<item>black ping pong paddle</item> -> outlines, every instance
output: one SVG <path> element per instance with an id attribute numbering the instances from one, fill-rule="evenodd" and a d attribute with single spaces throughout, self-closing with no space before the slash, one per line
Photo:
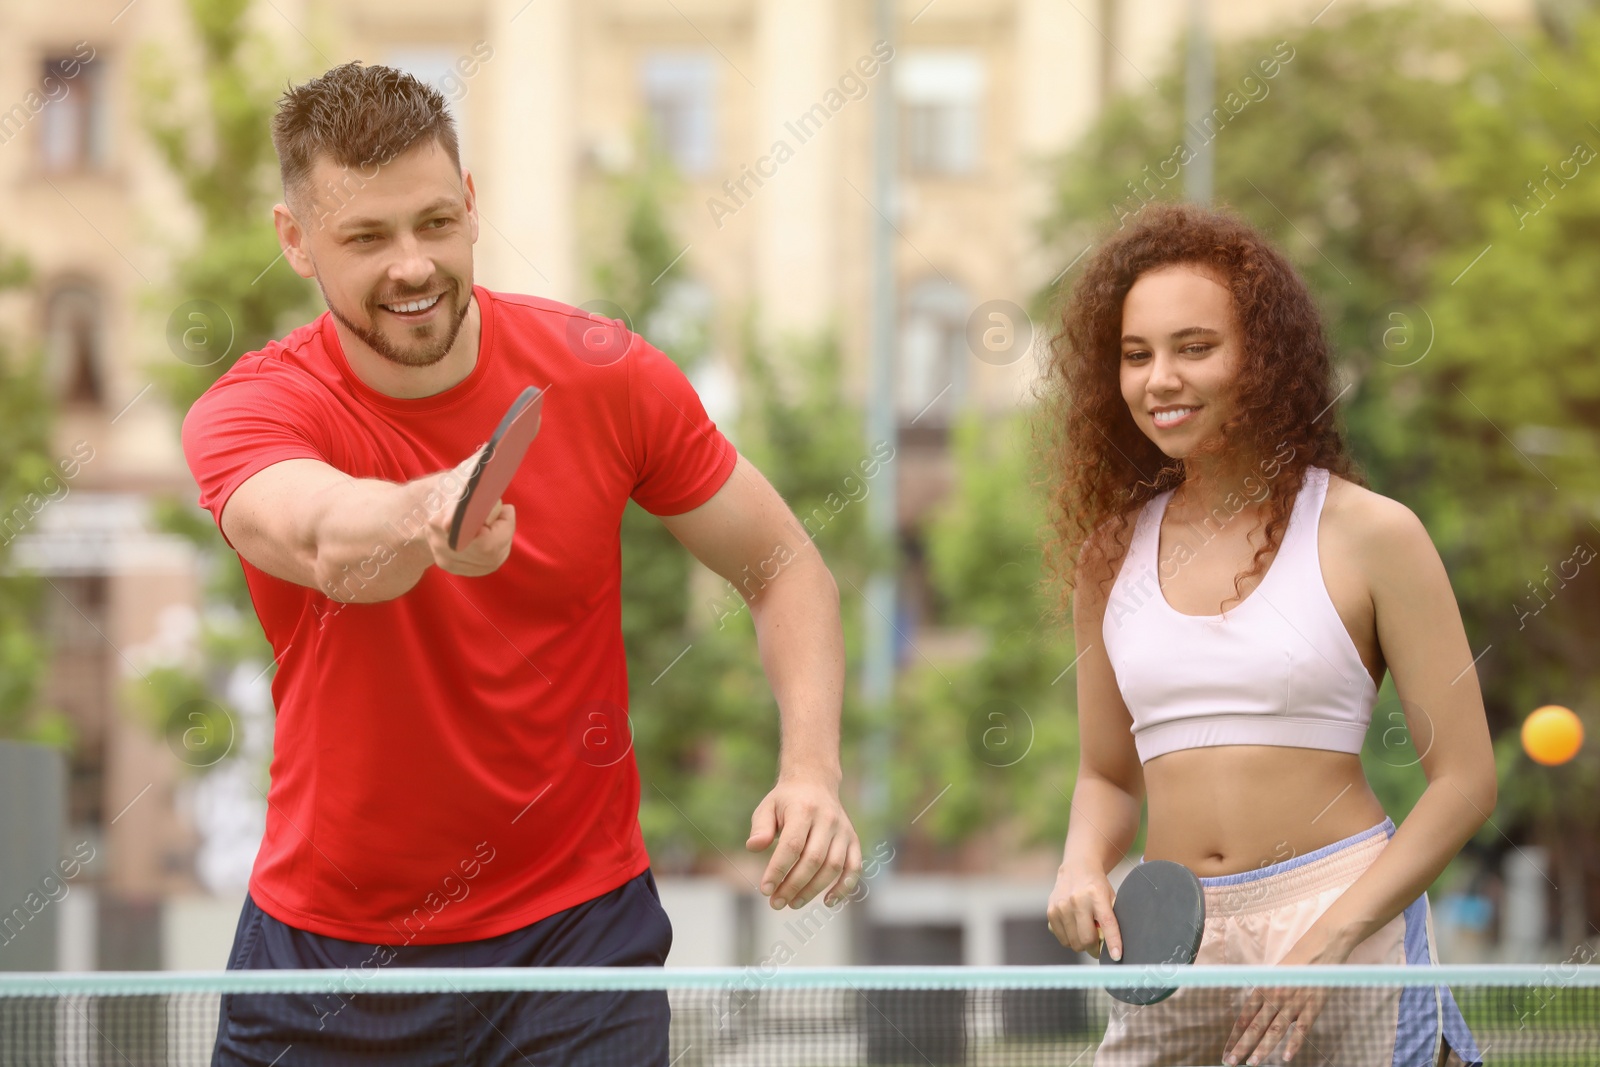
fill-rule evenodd
<path id="1" fill-rule="evenodd" d="M 451 524 L 449 539 L 451 548 L 458 550 L 478 535 L 494 505 L 510 484 L 528 448 L 539 429 L 544 393 L 537 386 L 529 386 L 522 391 L 509 408 L 481 453 L 469 477 L 466 489 L 457 505 Z"/>
<path id="2" fill-rule="evenodd" d="M 1159 860 L 1140 863 L 1122 880 L 1112 908 L 1121 936 L 1122 952 L 1120 961 L 1111 959 L 1108 945 L 1102 944 L 1100 958 L 1101 965 L 1144 964 L 1192 964 L 1197 956 L 1204 928 L 1204 898 L 1201 884 L 1192 871 L 1177 862 Z M 1143 1005 L 1156 1003 L 1172 995 L 1174 988 L 1108 988 L 1106 993 L 1126 1003 Z"/>

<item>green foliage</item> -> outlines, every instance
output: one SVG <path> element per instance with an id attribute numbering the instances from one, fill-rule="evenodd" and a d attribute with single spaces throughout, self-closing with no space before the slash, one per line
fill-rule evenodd
<path id="1" fill-rule="evenodd" d="M 753 322 L 747 320 L 743 334 L 744 408 L 740 426 L 741 451 L 782 496 L 831 571 L 839 590 L 846 662 L 841 744 L 846 776 L 851 774 L 851 755 L 866 734 L 868 713 L 855 683 L 861 669 L 865 637 L 863 622 L 867 610 L 863 593 L 872 570 L 881 566 L 889 547 L 877 541 L 869 528 L 869 497 L 896 475 L 898 459 L 887 442 L 869 442 L 865 435 L 865 412 L 840 402 L 843 359 L 837 338 L 828 332 L 812 338 L 791 338 L 776 344 L 762 343 Z M 877 835 L 877 828 L 857 824 L 859 833 Z M 775 762 L 776 745 L 765 758 Z"/>
<path id="2" fill-rule="evenodd" d="M 33 276 L 31 266 L 26 258 L 20 254 L 7 253 L 0 249 L 0 292 L 20 288 L 30 283 Z"/>
<path id="3" fill-rule="evenodd" d="M 662 852 L 659 841 L 701 853 L 746 839 L 751 812 L 775 781 L 779 748 L 779 714 L 761 664 L 751 615 L 732 583 L 715 578 L 710 596 L 692 597 L 687 573 L 671 586 L 635 581 L 644 565 L 665 569 L 674 557 L 692 567 L 682 547 L 624 523 L 624 632 L 629 654 L 631 696 L 641 774 L 647 784 L 641 817 L 654 852 Z M 865 499 L 874 487 L 861 465 L 868 454 L 861 414 L 837 402 L 839 346 L 829 337 L 789 342 L 768 350 L 749 329 L 744 335 L 744 411 L 739 423 L 740 450 L 783 497 L 802 525 L 787 550 L 797 551 L 799 535 L 810 538 L 834 574 L 845 609 L 855 602 L 868 570 Z M 854 689 L 847 684 L 843 711 L 844 749 L 847 754 L 862 730 L 863 715 Z M 859 615 L 843 611 L 848 679 L 856 676 L 860 643 Z M 634 618 L 671 618 L 678 627 L 640 635 L 629 626 L 630 609 Z M 657 682 L 656 674 L 691 640 L 695 647 Z M 798 381 L 794 390 L 778 388 L 780 365 Z M 890 476 L 892 461 L 878 470 L 877 479 Z M 659 521 L 646 517 L 647 524 L 666 534 Z"/>
<path id="4" fill-rule="evenodd" d="M 659 865 L 684 869 L 711 844 L 741 840 L 740 814 L 723 793 L 734 784 L 729 777 L 710 774 L 718 738 L 732 734 L 725 721 L 731 708 L 761 698 L 749 681 L 749 667 L 730 643 L 702 639 L 690 627 L 689 583 L 693 561 L 659 521 L 630 500 L 621 522 L 622 628 L 628 663 L 631 723 L 641 778 L 641 824 Z M 647 328 L 669 295 L 669 287 L 652 285 L 676 255 L 661 206 L 674 185 L 670 172 L 657 164 L 612 180 L 603 191 L 597 216 L 611 225 L 594 224 L 594 247 L 603 248 L 591 269 L 604 303 L 595 308 L 608 315 L 621 314 L 688 371 L 706 355 L 703 330 L 689 330 L 672 345 Z"/>
<path id="5" fill-rule="evenodd" d="M 155 376 L 178 411 L 183 412 L 241 355 L 261 348 L 319 311 L 317 289 L 282 262 L 270 211 L 280 192 L 269 127 L 285 62 L 267 39 L 248 30 L 249 0 L 186 0 L 186 11 L 201 48 L 202 97 L 197 104 L 183 94 L 168 60 L 155 45 L 138 58 L 139 106 L 143 128 L 199 218 L 197 239 L 178 256 L 172 285 L 147 297 L 165 319 L 173 360 L 155 368 Z M 193 735 L 192 709 L 204 707 L 206 717 L 231 716 L 221 688 L 234 666 L 242 662 L 268 663 L 273 656 L 253 611 L 238 556 L 225 544 L 211 518 L 187 501 L 156 501 L 157 526 L 188 538 L 199 550 L 206 579 L 199 668 L 163 667 L 159 684 L 140 686 L 136 698 L 150 716 L 153 729 L 173 739 Z"/>
<path id="6" fill-rule="evenodd" d="M 46 643 L 38 631 L 41 585 L 37 577 L 12 571 L 9 561 L 11 543 L 47 502 L 60 475 L 49 454 L 52 408 L 39 357 L 19 361 L 0 337 L 0 738 L 35 740 L 69 748 L 72 736 L 67 720 L 57 712 L 39 708 L 39 689 L 46 660 Z M 27 262 L 17 255 L 0 255 L 0 291 L 26 286 L 32 275 Z"/>
<path id="7" fill-rule="evenodd" d="M 187 338 L 171 363 L 158 367 L 158 377 L 178 410 L 183 411 L 243 353 L 258 349 L 317 312 L 317 289 L 282 262 L 270 211 L 279 191 L 270 124 L 285 62 L 268 40 L 247 30 L 249 0 L 186 0 L 187 12 L 201 44 L 201 81 L 205 90 L 203 106 L 196 107 L 181 94 L 175 71 L 160 47 L 153 45 L 139 58 L 140 112 L 145 131 L 200 218 L 199 238 L 178 263 L 173 286 L 155 298 L 158 309 L 177 316 L 176 333 Z"/>
<path id="8" fill-rule="evenodd" d="M 1427 785 L 1426 779 L 1420 772 L 1420 754 L 1429 750 L 1435 739 L 1431 736 L 1413 736 L 1405 705 L 1399 698 L 1393 677 L 1386 673 L 1374 705 L 1371 725 L 1364 742 L 1361 758 L 1368 782 L 1385 811 L 1398 824 L 1413 807 Z"/>
<path id="9" fill-rule="evenodd" d="M 927 527 L 927 557 L 932 587 L 943 606 L 943 624 L 966 628 L 982 644 L 974 658 L 937 662 L 912 655 L 896 708 L 897 743 L 893 787 L 896 807 L 933 844 L 947 846 L 1007 828 L 1017 846 L 1064 840 L 1078 757 L 1075 675 L 1067 669 L 1076 656 L 1070 626 L 1061 626 L 1042 591 L 1038 531 L 1044 521 L 1042 494 L 1029 482 L 1033 466 L 1028 416 L 1018 415 L 988 424 L 970 414 L 958 424 L 952 440 L 957 472 L 952 490 Z"/>
<path id="10" fill-rule="evenodd" d="M 675 282 L 686 276 L 689 266 L 678 257 L 684 248 L 671 233 L 664 206 L 679 194 L 681 184 L 671 166 L 655 153 L 645 153 L 639 168 L 603 181 L 593 204 L 594 219 L 589 223 L 603 249 L 591 267 L 596 286 L 603 298 L 622 307 L 634 326 L 642 329 L 666 302 Z M 705 355 L 705 338 L 701 336 L 696 343 L 679 343 L 671 353 L 677 361 L 691 367 Z"/>
<path id="11" fill-rule="evenodd" d="M 730 581 L 691 581 L 698 566 L 660 521 L 630 502 L 622 521 L 623 630 L 630 681 L 630 713 L 642 783 L 641 822 L 658 868 L 684 869 L 739 850 L 749 831 L 749 816 L 776 778 L 780 718 L 761 665 L 749 611 Z M 838 403 L 840 352 L 832 337 L 791 342 L 770 350 L 757 341 L 753 326 L 743 331 L 744 412 L 735 435 L 743 453 L 783 495 L 834 571 L 846 601 L 866 570 L 860 462 L 867 453 L 861 416 Z M 708 354 L 712 324 L 681 301 L 691 264 L 675 260 L 684 249 L 666 221 L 666 207 L 678 190 L 672 173 L 654 158 L 638 170 L 611 181 L 594 207 L 591 246 L 602 250 L 592 272 L 601 298 L 620 307 L 642 334 L 691 373 Z M 856 627 L 846 618 L 847 647 L 855 648 Z M 846 728 L 858 717 L 847 695 Z"/>
<path id="12" fill-rule="evenodd" d="M 196 728 L 197 708 L 215 709 L 216 718 L 226 718 L 228 714 L 211 701 L 209 691 L 203 679 L 191 671 L 176 666 L 163 666 L 146 669 L 143 678 L 127 687 L 133 702 L 147 714 L 150 728 L 178 751 L 186 732 Z M 231 733 L 231 721 L 225 728 Z"/>
<path id="13" fill-rule="evenodd" d="M 1477 650 L 1493 645 L 1479 665 L 1503 768 L 1497 822 L 1501 830 L 1522 830 L 1595 861 L 1600 815 L 1591 801 L 1600 782 L 1600 755 L 1592 746 L 1566 767 L 1541 768 L 1521 753 L 1516 734 L 1525 715 L 1546 702 L 1568 705 L 1586 719 L 1591 737 L 1600 729 L 1600 678 L 1593 670 L 1600 638 L 1600 348 L 1600 319 L 1594 299 L 1600 271 L 1600 134 L 1585 117 L 1600 113 L 1600 19 L 1593 12 L 1580 21 L 1565 49 L 1536 39 L 1480 70 L 1472 92 L 1460 95 L 1452 116 L 1458 148 L 1448 163 L 1454 195 L 1473 204 L 1471 237 L 1436 263 L 1426 306 L 1438 338 L 1427 359 L 1410 369 L 1425 383 L 1396 435 L 1436 473 L 1417 510 L 1449 539 L 1452 566 Z"/>

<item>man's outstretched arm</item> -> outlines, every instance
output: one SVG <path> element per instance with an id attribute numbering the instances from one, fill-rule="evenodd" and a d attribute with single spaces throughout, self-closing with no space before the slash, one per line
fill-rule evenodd
<path id="1" fill-rule="evenodd" d="M 222 530 L 240 555 L 265 573 L 317 590 L 343 602 L 371 603 L 394 599 L 414 587 L 428 567 L 436 564 L 452 573 L 473 577 L 493 572 L 509 555 L 515 524 L 514 508 L 499 506 L 478 536 L 458 552 L 448 547 L 449 524 L 473 458 L 458 467 L 403 483 L 354 478 L 317 459 L 290 459 L 268 466 L 243 482 L 228 500 L 221 517 Z"/>
<path id="2" fill-rule="evenodd" d="M 841 776 L 839 746 L 845 658 L 837 585 L 820 555 L 787 505 L 760 472 L 741 455 L 727 481 L 709 501 L 687 513 L 662 517 L 663 523 L 701 562 L 733 584 L 750 606 L 764 670 L 781 711 L 782 735 L 777 784 L 754 812 L 747 848 L 758 852 L 778 841 L 759 886 L 775 908 L 803 906 L 825 889 L 828 905 L 853 891 L 861 872 L 860 840 L 837 795 Z"/>

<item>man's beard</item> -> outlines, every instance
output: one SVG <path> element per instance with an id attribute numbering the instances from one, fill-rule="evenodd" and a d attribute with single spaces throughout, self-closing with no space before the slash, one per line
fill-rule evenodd
<path id="1" fill-rule="evenodd" d="M 331 314 L 353 334 L 384 359 L 399 366 L 412 367 L 424 367 L 433 365 L 443 359 L 453 346 L 470 308 L 470 300 L 464 301 L 454 316 L 444 316 L 444 333 L 434 340 L 421 342 L 419 347 L 401 348 L 377 328 L 360 326 L 343 313 L 330 299 L 319 278 L 317 283 Z M 440 296 L 439 300 L 454 300 L 459 288 L 453 285 Z M 374 309 L 374 321 L 383 309 Z M 425 326 L 436 327 L 441 324 L 436 321 Z"/>

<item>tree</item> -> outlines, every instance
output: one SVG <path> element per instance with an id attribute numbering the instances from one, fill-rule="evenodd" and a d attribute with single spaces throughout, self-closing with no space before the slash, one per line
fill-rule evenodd
<path id="1" fill-rule="evenodd" d="M 316 288 L 277 261 L 281 256 L 270 210 L 278 197 L 278 177 L 269 131 L 278 91 L 267 73 L 281 70 L 284 64 L 269 41 L 247 29 L 250 0 L 185 0 L 190 23 L 198 41 L 204 98 L 197 104 L 181 99 L 172 65 L 157 48 L 139 57 L 141 121 L 160 158 L 178 181 L 200 224 L 196 241 L 178 254 L 171 284 L 150 296 L 158 306 L 172 308 L 166 332 L 176 360 L 158 369 L 157 377 L 175 410 L 183 412 L 243 354 L 260 348 L 319 311 Z M 164 500 L 156 504 L 159 524 L 195 543 L 207 578 L 200 666 L 166 665 L 149 673 L 150 686 L 137 691 L 158 729 L 183 747 L 184 759 L 197 767 L 210 767 L 232 744 L 236 718 L 225 693 L 229 678 L 241 663 L 271 664 L 272 654 L 253 611 L 242 568 L 208 516 L 198 512 L 190 501 Z"/>
<path id="2" fill-rule="evenodd" d="M 752 622 L 743 598 L 730 582 L 698 583 L 691 578 L 697 565 L 661 522 L 630 502 L 622 521 L 623 628 L 630 682 L 630 717 L 642 783 L 641 823 L 658 866 L 668 869 L 712 866 L 743 846 L 751 813 L 775 780 L 779 735 L 778 711 L 761 668 Z M 744 388 L 742 414 L 732 438 L 783 496 L 831 567 L 847 602 L 866 574 L 863 458 L 868 455 L 861 414 L 838 401 L 840 352 L 832 336 L 790 341 L 769 349 L 749 317 L 738 337 Z M 680 187 L 661 159 L 646 155 L 638 169 L 603 182 L 594 192 L 590 246 L 601 249 L 591 267 L 601 300 L 588 305 L 612 317 L 620 314 L 692 376 L 710 355 L 712 318 L 685 296 L 697 290 L 678 281 L 692 265 L 678 260 L 683 245 L 673 234 L 666 214 Z M 858 639 L 855 619 L 845 615 L 847 654 L 855 660 Z M 846 694 L 846 730 L 855 728 L 859 715 L 851 692 Z"/>
<path id="3" fill-rule="evenodd" d="M 199 221 L 199 236 L 177 261 L 174 280 L 165 296 L 172 302 L 178 322 L 169 324 L 169 337 L 176 335 L 178 363 L 166 366 L 163 381 L 176 409 L 182 412 L 244 353 L 257 350 L 321 310 L 315 286 L 277 262 L 281 255 L 270 211 L 279 194 L 276 160 L 268 132 L 278 93 L 275 81 L 286 64 L 268 39 L 250 31 L 246 22 L 251 0 L 185 0 L 189 18 L 199 43 L 204 102 L 197 107 L 180 98 L 174 67 L 162 51 L 153 47 L 140 58 L 141 123 L 163 162 L 179 182 Z"/>
<path id="4" fill-rule="evenodd" d="M 70 725 L 61 714 L 39 707 L 39 689 L 46 657 L 46 643 L 38 631 L 40 583 L 36 577 L 13 571 L 9 561 L 11 543 L 53 496 L 52 487 L 62 481 L 49 452 L 52 407 L 44 384 L 40 358 L 19 361 L 0 337 L 0 738 L 40 741 L 66 748 L 72 743 Z M 0 292 L 23 287 L 32 276 L 26 260 L 15 256 L 0 256 Z"/>
<path id="5" fill-rule="evenodd" d="M 1600 112 L 1600 17 L 1591 12 L 1575 24 L 1565 45 L 1536 40 L 1484 67 L 1453 109 L 1456 149 L 1448 161 L 1453 195 L 1473 205 L 1461 244 L 1436 262 L 1430 292 L 1422 301 L 1439 340 L 1425 360 L 1406 370 L 1426 384 L 1409 392 L 1396 433 L 1434 474 L 1421 509 L 1453 545 L 1452 573 L 1471 591 L 1470 619 L 1492 714 L 1502 786 L 1495 821 L 1505 833 L 1546 845 L 1558 864 L 1558 885 L 1581 889 L 1582 908 L 1565 901 L 1563 935 L 1570 942 L 1595 933 L 1585 916 L 1600 915 L 1600 812 L 1591 801 L 1600 785 L 1600 759 L 1591 748 L 1563 767 L 1541 768 L 1521 752 L 1517 729 L 1528 712 L 1545 703 L 1567 704 L 1584 717 L 1592 735 L 1600 725 L 1600 675 L 1594 670 L 1600 634 L 1600 351 L 1600 320 L 1593 297 L 1600 283 L 1600 201 L 1600 131 L 1589 118 Z"/>
<path id="6" fill-rule="evenodd" d="M 757 706 L 759 670 L 739 646 L 690 617 L 701 608 L 691 603 L 692 560 L 663 524 L 630 500 L 622 518 L 622 627 L 629 674 L 629 718 L 641 780 L 641 823 L 658 866 L 688 870 L 749 832 L 740 826 L 739 800 L 750 791 L 749 775 L 763 772 L 761 759 L 726 760 L 725 752 L 758 747 L 767 732 Z M 675 188 L 671 173 L 659 160 L 648 157 L 640 169 L 607 181 L 597 193 L 593 242 L 605 249 L 590 267 L 602 298 L 587 305 L 638 330 L 689 372 L 707 356 L 708 323 L 691 309 L 674 308 L 678 279 L 659 284 L 679 250 L 664 218 L 663 203 Z M 674 310 L 679 312 L 674 331 L 657 331 Z"/>
<path id="7" fill-rule="evenodd" d="M 932 863 L 940 849 L 975 843 L 988 851 L 968 859 L 983 868 L 1021 847 L 1064 840 L 1078 760 L 1073 635 L 1054 615 L 1042 584 L 1038 536 L 1044 520 L 1043 495 L 1035 483 L 1029 414 L 1025 412 L 990 424 L 970 413 L 958 423 L 954 436 L 956 483 L 927 526 L 927 559 L 943 625 L 969 627 L 982 637 L 978 655 L 964 662 L 933 663 L 913 655 L 897 703 L 896 807 L 911 827 L 910 862 Z M 937 857 L 942 864 L 962 862 L 958 854 Z"/>

